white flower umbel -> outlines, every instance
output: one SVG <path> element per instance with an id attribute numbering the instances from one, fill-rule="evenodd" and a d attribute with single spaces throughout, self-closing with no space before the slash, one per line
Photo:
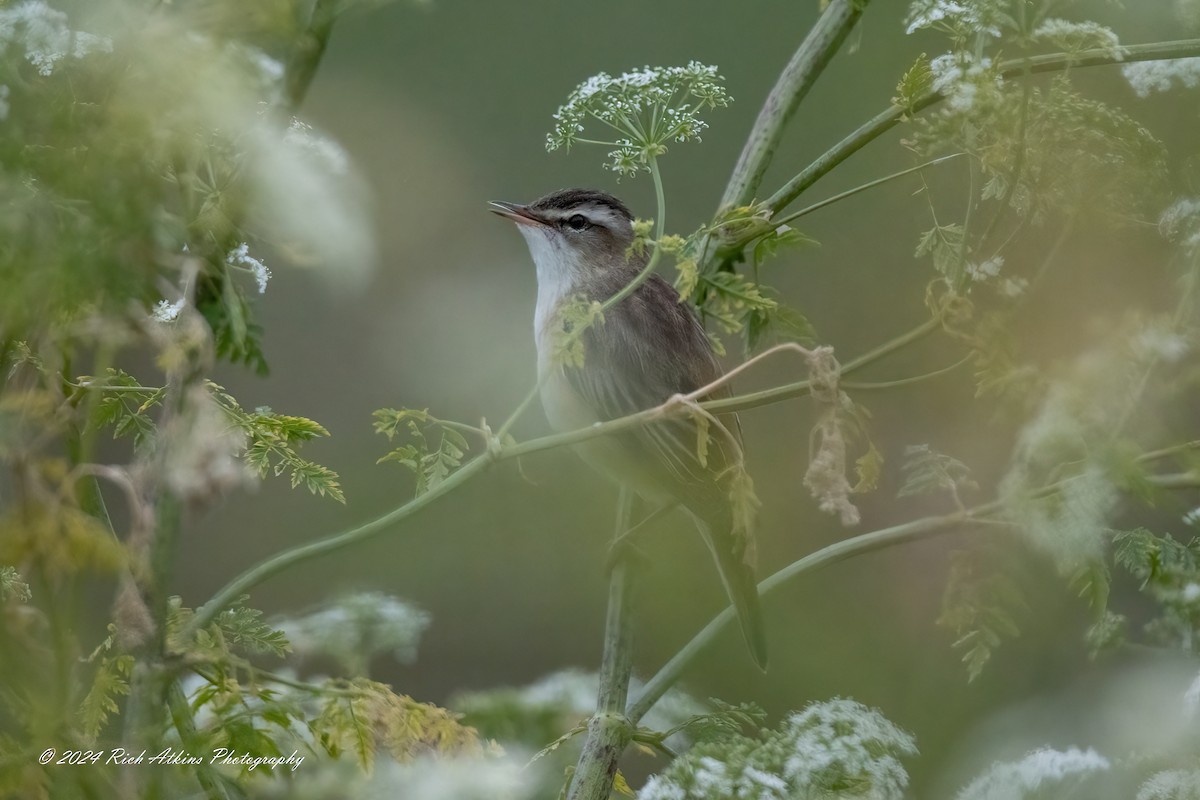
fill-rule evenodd
<path id="1" fill-rule="evenodd" d="M 1003 256 L 998 255 L 979 263 L 969 263 L 965 269 L 973 281 L 978 282 L 986 282 L 998 277 L 1005 261 Z"/>
<path id="2" fill-rule="evenodd" d="M 997 763 L 959 792 L 956 800 L 1024 800 L 1033 796 L 1033 792 L 1044 791 L 1037 797 L 1066 795 L 1083 779 L 1110 768 L 1110 761 L 1089 748 L 1085 751 L 1073 747 L 1065 751 L 1043 748 L 1033 751 L 1018 762 Z"/>
<path id="3" fill-rule="evenodd" d="M 271 276 L 271 272 L 262 261 L 249 255 L 248 244 L 243 242 L 227 254 L 226 259 L 228 265 L 248 270 L 254 276 L 260 294 L 264 293 Z"/>
<path id="4" fill-rule="evenodd" d="M 1098 50 L 1110 57 L 1120 61 L 1124 56 L 1124 50 L 1121 46 L 1117 34 L 1107 27 L 1091 21 L 1075 22 L 1057 18 L 1045 19 L 1033 33 L 1033 39 L 1050 45 L 1067 53 L 1075 53 L 1085 50 Z"/>
<path id="5" fill-rule="evenodd" d="M 336 142 L 315 132 L 312 126 L 294 117 L 284 137 L 285 142 L 296 145 L 302 150 L 308 153 L 330 172 L 337 175 L 345 175 L 349 169 L 349 159 L 343 148 Z"/>
<path id="6" fill-rule="evenodd" d="M 1157 360 L 1168 363 L 1178 362 L 1186 356 L 1190 348 L 1188 340 L 1166 323 L 1156 322 L 1137 332 L 1132 341 L 1133 350 L 1143 360 Z"/>
<path id="7" fill-rule="evenodd" d="M 0 10 L 0 56 L 12 45 L 23 49 L 25 58 L 35 67 L 41 76 L 50 76 L 59 62 L 68 57 L 82 58 L 96 51 L 112 52 L 112 40 L 81 31 L 72 31 L 68 26 L 67 14 L 52 8 L 41 0 L 27 0 Z"/>
<path id="8" fill-rule="evenodd" d="M 1194 719 L 1200 719 L 1200 674 L 1198 674 L 1186 691 L 1184 695 L 1184 707 L 1187 714 Z"/>
<path id="9" fill-rule="evenodd" d="M 666 152 L 668 142 L 700 141 L 700 134 L 708 125 L 699 117 L 702 111 L 728 105 L 730 101 L 716 68 L 693 61 L 684 67 L 648 67 L 614 77 L 601 72 L 578 86 L 554 115 L 555 125 L 547 137 L 547 149 L 569 148 L 577 143 L 599 144 L 615 148 L 609 154 L 608 168 L 626 176 L 648 169 L 649 159 Z M 582 137 L 588 121 L 600 122 L 606 130 L 617 134 L 614 138 L 602 140 Z"/>
<path id="10" fill-rule="evenodd" d="M 907 24 L 906 33 L 912 34 L 921 29 L 939 30 L 957 37 L 964 37 L 972 33 L 982 33 L 995 37 L 1002 35 L 999 25 L 1004 4 L 999 0 L 913 0 L 906 20 Z"/>
<path id="11" fill-rule="evenodd" d="M 1139 62 L 1125 65 L 1121 72 L 1139 97 L 1146 97 L 1155 92 L 1164 92 L 1170 90 L 1177 84 L 1186 88 L 1194 88 L 1200 85 L 1200 56 L 1181 59 Z"/>
<path id="12" fill-rule="evenodd" d="M 918 754 L 913 737 L 887 720 L 877 711 L 845 698 L 814 704 L 787 718 L 779 730 L 767 733 L 761 740 L 736 735 L 726 740 L 699 745 L 647 782 L 638 800 L 792 800 L 802 798 L 854 796 L 885 800 L 901 800 L 909 778 L 899 758 Z"/>
<path id="13" fill-rule="evenodd" d="M 515 758 L 422 757 L 410 763 L 400 764 L 390 761 L 377 765 L 366 785 L 347 795 L 368 798 L 411 798 L 415 800 L 531 800 L 537 783 L 535 771 L 522 769 L 522 763 Z"/>
<path id="14" fill-rule="evenodd" d="M 1139 787 L 1135 800 L 1200 800 L 1200 769 L 1187 770 L 1179 769 L 1159 772 L 1153 775 Z"/>
<path id="15" fill-rule="evenodd" d="M 165 323 L 173 321 L 178 318 L 186 302 L 185 298 L 181 298 L 173 303 L 161 299 L 155 306 L 151 313 L 151 317 L 155 320 L 159 322 Z"/>
<path id="16" fill-rule="evenodd" d="M 1000 78 L 992 69 L 992 60 L 986 57 L 978 58 L 965 51 L 946 53 L 933 59 L 929 64 L 933 79 L 932 89 L 945 95 L 948 107 L 953 111 L 963 113 L 968 112 L 975 108 L 978 96 L 982 90 L 991 90 L 1000 86 Z"/>
<path id="17" fill-rule="evenodd" d="M 419 639 L 432 620 L 428 613 L 399 599 L 377 592 L 362 592 L 341 597 L 329 606 L 302 617 L 282 620 L 276 624 L 287 636 L 295 653 L 301 657 L 330 656 L 351 670 L 364 665 L 376 654 L 389 653 L 400 663 L 412 663 L 416 658 Z"/>

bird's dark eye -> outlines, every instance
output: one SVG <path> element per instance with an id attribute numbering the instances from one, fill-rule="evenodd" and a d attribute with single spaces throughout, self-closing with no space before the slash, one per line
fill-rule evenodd
<path id="1" fill-rule="evenodd" d="M 575 214 L 567 219 L 566 224 L 572 229 L 578 231 L 585 229 L 588 225 L 588 220 L 582 214 Z"/>

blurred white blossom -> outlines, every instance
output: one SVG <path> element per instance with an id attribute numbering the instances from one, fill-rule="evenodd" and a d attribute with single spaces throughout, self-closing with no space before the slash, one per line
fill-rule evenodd
<path id="1" fill-rule="evenodd" d="M 1186 770 L 1164 770 L 1153 775 L 1139 787 L 1135 800 L 1200 800 L 1200 769 Z"/>
<path id="2" fill-rule="evenodd" d="M 1184 694 L 1184 705 L 1186 713 L 1195 718 L 1200 718 L 1200 674 L 1198 674 Z"/>
<path id="3" fill-rule="evenodd" d="M 991 73 L 992 60 L 986 57 L 978 58 L 965 51 L 941 54 L 930 62 L 930 68 L 933 78 L 932 89 L 944 95 L 949 108 L 958 112 L 968 112 L 974 108 L 981 89 L 991 89 L 1000 85 L 999 76 Z"/>
<path id="4" fill-rule="evenodd" d="M 652 777 L 638 795 L 639 800 L 782 800 L 852 795 L 880 800 L 901 800 L 909 778 L 899 758 L 918 754 L 913 737 L 873 710 L 851 700 L 839 698 L 810 706 L 788 717 L 779 730 L 768 733 L 761 739 L 734 737 L 728 742 L 703 743 L 675 761 L 660 774 Z"/>
<path id="5" fill-rule="evenodd" d="M 246 435 L 233 425 L 205 388 L 197 386 L 186 405 L 188 413 L 181 417 L 173 417 L 164 433 L 169 449 L 166 474 L 167 483 L 175 494 L 194 503 L 203 503 L 232 489 L 256 483 L 256 477 L 241 458 L 246 449 Z"/>
<path id="6" fill-rule="evenodd" d="M 1200 84 L 1200 57 L 1138 62 L 1128 64 L 1122 67 L 1122 73 L 1135 92 L 1140 97 L 1148 97 L 1151 93 L 1168 91 L 1177 83 L 1187 88 L 1194 88 Z"/>
<path id="7" fill-rule="evenodd" d="M 301 617 L 278 621 L 275 626 L 285 633 L 295 653 L 301 657 L 327 656 L 333 658 L 351 674 L 365 674 L 370 660 L 376 654 L 389 653 L 400 663 L 412 663 L 416 658 L 419 639 L 432 620 L 428 613 L 398 599 L 379 592 L 362 592 L 344 596 L 328 606 Z"/>
<path id="8" fill-rule="evenodd" d="M 966 270 L 971 279 L 976 282 L 986 282 L 999 276 L 1001 269 L 1006 261 L 1002 255 L 997 255 L 980 263 L 976 263 L 972 262 L 967 265 Z"/>
<path id="9" fill-rule="evenodd" d="M 1186 356 L 1190 348 L 1188 340 L 1167 325 L 1155 323 L 1144 328 L 1136 334 L 1132 342 L 1133 349 L 1138 356 L 1145 359 L 1155 359 L 1170 363 L 1178 362 Z"/>
<path id="10" fill-rule="evenodd" d="M 395 798 L 411 798 L 417 800 L 524 800 L 531 797 L 536 784 L 534 772 L 523 770 L 521 762 L 513 758 L 422 758 L 407 764 L 389 762 L 375 767 L 375 771 L 362 792 L 354 796 L 374 800 L 391 800 Z"/>
<path id="11" fill-rule="evenodd" d="M 284 137 L 285 142 L 296 145 L 319 161 L 324 167 L 334 174 L 345 175 L 349 168 L 349 159 L 342 147 L 334 141 L 315 132 L 312 126 L 294 117 Z"/>
<path id="12" fill-rule="evenodd" d="M 43 77 L 51 75 L 57 63 L 67 57 L 82 58 L 93 52 L 112 52 L 112 40 L 81 31 L 74 31 L 69 28 L 67 14 L 49 7 L 43 0 L 25 0 L 12 6 L 0 9 L 0 56 L 12 45 L 23 49 L 25 57 Z"/>
<path id="13" fill-rule="evenodd" d="M 1072 747 L 1065 751 L 1043 748 L 1033 751 L 1018 762 L 997 763 L 959 792 L 956 800 L 1023 800 L 1039 790 L 1056 792 L 1064 794 L 1072 790 L 1079 780 L 1110 768 L 1110 762 L 1090 748 L 1085 751 Z"/>

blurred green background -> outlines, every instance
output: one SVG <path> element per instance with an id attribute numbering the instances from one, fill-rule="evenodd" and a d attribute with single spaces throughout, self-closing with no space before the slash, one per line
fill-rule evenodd
<path id="1" fill-rule="evenodd" d="M 371 410 L 386 406 L 427 407 L 440 417 L 498 424 L 523 397 L 535 376 L 531 325 L 536 282 L 525 245 L 508 224 L 485 212 L 487 199 L 526 201 L 563 186 L 596 186 L 620 195 L 643 217 L 653 213 L 649 179 L 616 181 L 595 149 L 546 154 L 543 144 L 553 110 L 589 74 L 698 60 L 720 66 L 735 104 L 710 114 L 704 144 L 677 148 L 663 159 L 670 231 L 687 233 L 709 217 L 769 87 L 819 13 L 817 1 L 717 3 L 710 0 L 497 3 L 442 0 L 351 15 L 339 23 L 303 115 L 345 145 L 373 196 L 381 259 L 369 277 L 281 268 L 259 304 L 271 374 L 266 380 L 227 366 L 218 377 L 246 407 L 265 405 L 320 420 L 334 435 L 306 452 L 341 473 L 349 504 L 344 509 L 268 479 L 255 494 L 234 496 L 189 526 L 174 589 L 194 606 L 247 565 L 286 546 L 365 521 L 410 497 L 410 477 L 394 465 L 374 465 L 387 443 L 371 432 Z M 911 765 L 916 797 L 954 788 L 978 765 L 1002 754 L 978 744 L 1005 723 L 1018 734 L 1004 738 L 1018 753 L 1039 744 L 1073 745 L 1087 710 L 1108 668 L 1089 665 L 1081 639 L 1087 612 L 1047 568 L 1023 558 L 1031 605 L 1020 640 L 1006 644 L 980 680 L 969 686 L 948 632 L 936 626 L 953 535 L 834 566 L 783 590 L 767 603 L 772 670 L 760 676 L 733 630 L 686 675 L 686 686 L 698 696 L 758 702 L 776 716 L 815 699 L 852 695 L 916 734 L 924 757 Z M 431 611 L 434 620 L 414 667 L 378 662 L 373 675 L 422 700 L 443 702 L 453 691 L 525 683 L 565 666 L 598 666 L 606 591 L 605 563 L 615 492 L 566 450 L 503 465 L 418 517 L 361 546 L 295 569 L 256 589 L 251 602 L 270 613 L 294 611 L 351 588 L 393 592 Z M 929 267 L 911 254 L 930 218 L 915 175 L 814 214 L 802 226 L 822 247 L 785 254 L 764 275 L 845 360 L 920 323 Z M 971 464 L 985 489 L 967 502 L 982 501 L 1003 471 L 1018 422 L 977 401 L 968 368 L 932 383 L 860 399 L 875 413 L 873 437 L 887 459 L 879 493 L 863 498 L 861 532 L 947 509 L 939 499 L 894 500 L 904 446 L 926 442 Z M 898 76 L 922 50 L 937 55 L 946 45 L 934 37 L 903 35 L 904 3 L 878 0 L 799 112 L 764 184 L 769 192 L 889 102 Z M 1085 227 L 1044 293 L 1054 307 L 1031 308 L 1026 342 L 1046 364 L 1081 349 L 1093 320 L 1168 291 L 1164 280 L 1139 265 L 1156 256 L 1153 232 L 1117 239 Z M 806 399 L 743 414 L 751 469 L 761 498 L 760 573 L 765 574 L 851 532 L 817 511 L 802 485 L 813 413 Z M 636 670 L 648 677 L 726 602 L 708 555 L 686 521 L 674 517 L 646 545 L 654 560 L 638 612 Z M 1187 155 L 1196 109 L 1167 101 L 1138 101 L 1115 69 L 1099 69 L 1080 79 L 1148 123 L 1179 155 Z M 1171 2 L 1160 0 L 1117 9 L 1106 3 L 1079 3 L 1080 14 L 1109 22 L 1127 44 L 1181 36 Z M 797 207 L 914 163 L 893 132 L 811 189 Z M 963 353 L 949 341 L 930 341 L 870 369 L 870 379 L 887 380 L 947 366 Z M 955 162 L 928 172 L 940 213 L 960 218 L 965 164 Z M 784 357 L 738 385 L 743 389 L 802 378 L 801 365 Z M 518 439 L 547 431 L 538 409 L 517 426 Z M 1035 235 L 1023 252 L 1032 260 L 1046 244 Z"/>

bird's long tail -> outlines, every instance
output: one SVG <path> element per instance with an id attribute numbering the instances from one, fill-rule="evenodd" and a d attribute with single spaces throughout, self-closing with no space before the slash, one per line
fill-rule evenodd
<path id="1" fill-rule="evenodd" d="M 768 664 L 768 650 L 757 583 L 753 567 L 745 562 L 735 544 L 733 533 L 726 528 L 716 529 L 697 517 L 697 523 L 714 557 L 718 571 L 734 609 L 753 660 L 758 667 L 765 672 Z"/>

